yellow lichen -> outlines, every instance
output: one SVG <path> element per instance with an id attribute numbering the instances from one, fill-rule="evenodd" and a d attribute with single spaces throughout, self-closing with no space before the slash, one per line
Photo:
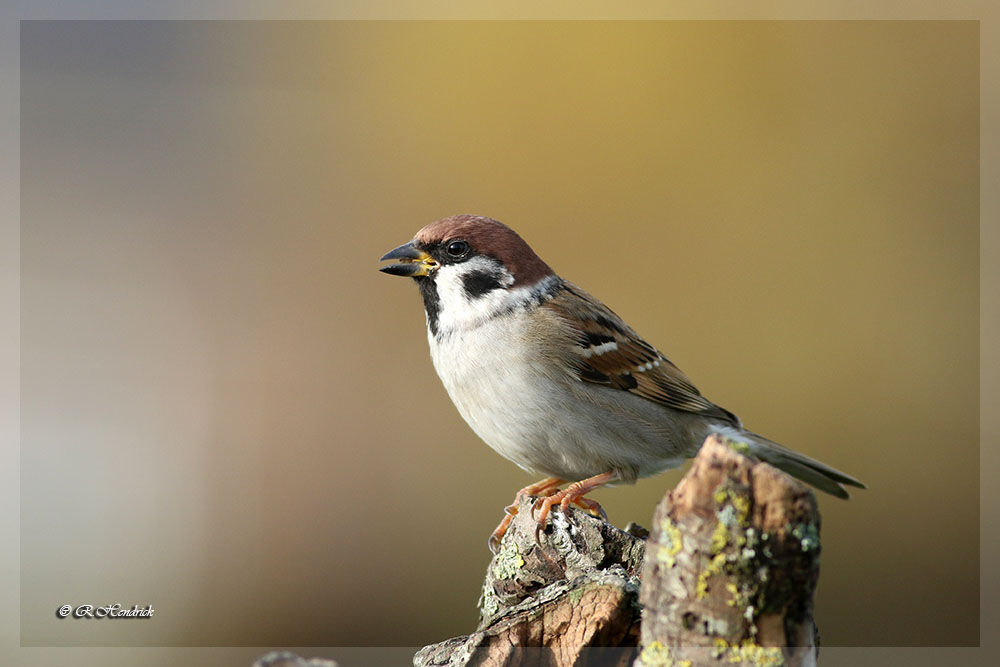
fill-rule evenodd
<path id="1" fill-rule="evenodd" d="M 670 653 L 669 648 L 658 641 L 654 641 L 643 648 L 636 662 L 638 665 L 659 666 L 672 666 L 674 662 Z"/>
<path id="2" fill-rule="evenodd" d="M 670 544 L 660 544 L 657 549 L 656 556 L 658 560 L 666 564 L 668 567 L 673 568 L 676 562 L 676 555 L 683 549 L 683 539 L 680 531 L 669 518 L 665 518 L 661 524 L 661 531 L 663 538 Z"/>
<path id="3" fill-rule="evenodd" d="M 721 638 L 715 638 L 713 649 L 713 658 L 722 659 L 731 663 L 746 663 L 763 667 L 779 667 L 784 664 L 784 656 L 780 647 L 764 647 L 749 639 L 745 640 L 739 645 L 731 645 Z"/>
<path id="4" fill-rule="evenodd" d="M 727 438 L 725 440 L 725 444 L 734 450 L 742 454 L 746 454 L 750 453 L 750 446 L 748 442 L 737 440 Z"/>
<path id="5" fill-rule="evenodd" d="M 671 654 L 669 647 L 658 641 L 654 641 L 643 648 L 635 664 L 644 667 L 692 667 L 691 660 L 675 660 Z"/>
<path id="6" fill-rule="evenodd" d="M 726 590 L 733 595 L 733 598 L 727 601 L 727 606 L 736 606 L 739 595 L 739 590 L 735 583 L 730 582 L 726 584 Z"/>
<path id="7" fill-rule="evenodd" d="M 725 505 L 717 513 L 721 519 L 725 519 L 727 525 L 738 525 L 744 528 L 748 527 L 748 520 L 750 515 L 751 505 L 750 500 L 746 493 L 738 492 L 721 485 L 713 494 L 713 498 L 718 505 Z M 727 509 L 730 504 L 732 509 Z"/>
<path id="8" fill-rule="evenodd" d="M 515 574 L 525 563 L 515 543 L 511 542 L 508 547 L 503 549 L 496 555 L 493 570 L 494 577 L 498 579 L 504 579 L 509 578 Z"/>
<path id="9" fill-rule="evenodd" d="M 750 513 L 750 502 L 748 498 L 742 495 L 730 494 L 730 499 L 733 506 L 738 511 L 738 519 L 741 526 L 745 527 Z"/>
<path id="10" fill-rule="evenodd" d="M 727 546 L 729 535 L 726 525 L 722 521 L 718 521 L 710 543 L 711 553 L 715 554 L 720 552 Z"/>
<path id="11" fill-rule="evenodd" d="M 696 595 L 697 599 L 702 599 L 708 596 L 708 579 L 716 574 L 721 574 L 726 561 L 726 554 L 720 553 L 713 557 L 707 566 L 699 573 L 696 584 Z"/>

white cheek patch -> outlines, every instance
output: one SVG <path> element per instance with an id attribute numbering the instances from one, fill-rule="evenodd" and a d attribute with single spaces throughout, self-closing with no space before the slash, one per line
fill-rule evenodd
<path id="1" fill-rule="evenodd" d="M 516 279 L 502 264 L 490 258 L 478 256 L 460 264 L 441 266 L 434 274 L 440 309 L 437 322 L 438 335 L 444 335 L 456 330 L 476 327 L 496 316 L 540 301 L 559 280 L 554 276 L 548 276 L 532 286 L 511 288 Z M 471 297 L 465 279 L 477 273 L 489 274 L 495 278 L 499 287 Z"/>
<path id="2" fill-rule="evenodd" d="M 465 304 L 479 300 L 470 298 L 465 283 L 468 277 L 478 274 L 488 275 L 495 279 L 501 287 L 507 287 L 514 283 L 514 277 L 497 261 L 478 256 L 460 264 L 449 264 L 440 266 L 435 272 L 434 279 L 442 305 Z"/>

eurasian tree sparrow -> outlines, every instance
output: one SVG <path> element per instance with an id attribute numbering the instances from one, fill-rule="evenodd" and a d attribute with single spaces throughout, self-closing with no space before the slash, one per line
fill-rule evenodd
<path id="1" fill-rule="evenodd" d="M 397 261 L 379 269 L 390 274 L 414 278 L 423 299 L 432 361 L 446 389 L 463 418 L 490 447 L 525 470 L 548 477 L 519 491 L 505 518 L 489 540 L 495 551 L 523 494 L 540 495 L 538 522 L 541 528 L 554 504 L 566 510 L 571 503 L 599 512 L 601 507 L 583 495 L 608 482 L 629 483 L 674 467 L 696 454 L 708 434 L 715 432 L 745 443 L 750 453 L 801 480 L 838 497 L 848 498 L 844 484 L 864 488 L 855 478 L 744 429 L 736 415 L 707 400 L 678 368 L 634 332 L 621 318 L 589 294 L 555 274 L 514 231 L 494 219 L 459 214 L 422 227 L 413 240 L 385 254 L 381 259 Z M 567 481 L 572 482 L 564 491 L 557 488 Z"/>

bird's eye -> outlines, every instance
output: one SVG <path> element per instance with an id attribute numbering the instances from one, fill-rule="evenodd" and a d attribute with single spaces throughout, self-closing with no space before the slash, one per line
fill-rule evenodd
<path id="1" fill-rule="evenodd" d="M 446 247 L 446 251 L 449 256 L 455 258 L 460 258 L 467 254 L 469 250 L 469 244 L 465 241 L 461 240 L 457 240 L 449 243 Z"/>

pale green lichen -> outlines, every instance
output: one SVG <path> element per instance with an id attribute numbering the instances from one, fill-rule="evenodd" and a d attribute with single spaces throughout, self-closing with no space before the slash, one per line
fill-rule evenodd
<path id="1" fill-rule="evenodd" d="M 484 618 L 489 618 L 496 614 L 500 608 L 500 603 L 495 592 L 489 582 L 484 584 L 481 596 L 479 602 L 479 606 Z"/>
<path id="2" fill-rule="evenodd" d="M 483 594 L 479 596 L 479 607 L 483 613 L 483 618 L 489 618 L 500 611 L 500 601 L 489 582 L 483 583 Z"/>
<path id="3" fill-rule="evenodd" d="M 795 538 L 799 540 L 802 551 L 805 552 L 818 548 L 820 544 L 819 532 L 815 523 L 810 522 L 808 523 L 801 523 L 797 524 L 792 528 L 791 533 Z"/>
<path id="4" fill-rule="evenodd" d="M 517 547 L 516 543 L 510 542 L 507 546 L 500 551 L 496 556 L 493 568 L 494 577 L 498 579 L 507 579 L 515 575 L 519 569 L 523 567 L 525 563 Z"/>
<path id="5" fill-rule="evenodd" d="M 726 620 L 709 617 L 703 617 L 705 633 L 709 635 L 723 636 L 729 633 L 729 624 Z"/>
<path id="6" fill-rule="evenodd" d="M 750 453 L 750 444 L 744 441 L 727 438 L 723 442 L 733 450 L 745 455 Z"/>
<path id="7" fill-rule="evenodd" d="M 656 558 L 671 568 L 675 567 L 677 553 L 678 555 L 683 547 L 683 540 L 681 532 L 668 516 L 661 523 L 661 534 L 663 539 L 670 544 L 659 544 L 656 554 Z"/>
<path id="8" fill-rule="evenodd" d="M 751 505 L 746 491 L 738 492 L 727 488 L 723 485 L 718 488 L 713 495 L 713 499 L 723 507 L 716 513 L 719 520 L 731 527 L 749 528 L 749 520 Z"/>
<path id="9" fill-rule="evenodd" d="M 517 547 L 516 543 L 510 542 L 497 554 L 494 560 L 492 571 L 495 580 L 502 579 L 508 579 L 514 576 L 525 563 Z M 501 604 L 492 586 L 492 582 L 488 577 L 484 584 L 479 606 L 485 618 L 490 617 L 499 611 Z"/>
<path id="10" fill-rule="evenodd" d="M 747 621 L 752 622 L 754 606 L 751 602 L 756 592 L 756 587 L 752 585 L 742 584 L 738 586 L 734 583 L 728 583 L 726 589 L 733 597 L 727 601 L 727 605 L 737 608 L 743 608 L 752 612 L 747 617 Z"/>
<path id="11" fill-rule="evenodd" d="M 757 533 L 749 523 L 751 504 L 745 490 L 731 488 L 724 482 L 713 494 L 713 498 L 721 507 L 716 513 L 717 520 L 709 546 L 709 552 L 712 558 L 707 567 L 700 572 L 696 584 L 696 595 L 700 599 L 708 596 L 708 579 L 716 574 L 731 573 L 740 574 L 741 568 L 750 567 L 750 562 L 756 554 L 756 545 Z M 738 597 L 733 589 L 734 599 L 747 600 L 752 596 L 749 591 Z M 729 553 L 725 553 L 729 546 L 736 547 Z"/>

